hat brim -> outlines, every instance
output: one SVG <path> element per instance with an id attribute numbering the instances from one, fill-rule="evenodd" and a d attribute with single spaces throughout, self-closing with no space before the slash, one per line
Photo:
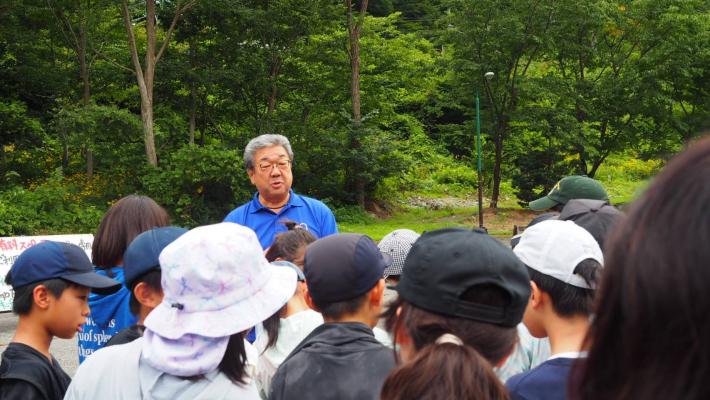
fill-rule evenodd
<path id="1" fill-rule="evenodd" d="M 270 278 L 257 292 L 242 300 L 220 310 L 187 312 L 173 307 L 165 301 L 161 302 L 148 316 L 145 320 L 145 326 L 162 337 L 170 339 L 177 339 L 186 334 L 193 334 L 208 337 L 226 337 L 246 330 L 261 322 L 279 310 L 295 293 L 297 281 L 296 272 L 291 269 L 268 265 Z"/>
<path id="2" fill-rule="evenodd" d="M 393 258 L 390 254 L 382 252 L 381 252 L 383 259 L 383 263 L 386 269 L 387 268 L 391 266 L 393 262 Z"/>
<path id="3" fill-rule="evenodd" d="M 98 274 L 94 272 L 87 272 L 78 274 L 62 275 L 60 278 L 73 283 L 90 288 L 92 292 L 103 295 L 114 293 L 120 289 L 122 285 L 121 283 L 113 279 Z"/>
<path id="4" fill-rule="evenodd" d="M 549 209 L 559 204 L 561 204 L 547 196 L 540 198 L 529 203 L 529 208 L 535 211 L 541 211 Z"/>

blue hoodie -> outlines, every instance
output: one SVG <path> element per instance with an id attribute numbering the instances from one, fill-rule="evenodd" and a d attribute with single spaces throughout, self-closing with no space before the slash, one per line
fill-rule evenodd
<path id="1" fill-rule="evenodd" d="M 95 269 L 98 274 L 110 277 L 122 283 L 120 290 L 110 295 L 102 295 L 91 293 L 89 299 L 90 315 L 87 319 L 87 323 L 82 326 L 82 332 L 78 332 L 79 362 L 82 362 L 95 351 L 101 348 L 119 331 L 136 323 L 137 319 L 130 311 L 129 303 L 130 292 L 125 286 L 124 272 L 122 267 L 113 267 L 109 269 Z"/>

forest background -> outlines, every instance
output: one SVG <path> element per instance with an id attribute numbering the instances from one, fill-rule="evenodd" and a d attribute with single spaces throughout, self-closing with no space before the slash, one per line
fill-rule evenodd
<path id="1" fill-rule="evenodd" d="M 0 236 L 94 232 L 103 213 L 117 199 L 132 192 L 149 195 L 170 211 L 176 224 L 190 226 L 221 221 L 228 211 L 249 199 L 253 192 L 241 161 L 244 145 L 258 133 L 282 133 L 290 138 L 294 151 L 294 189 L 323 200 L 333 208 L 340 223 L 351 224 L 371 219 L 365 209 L 387 215 L 436 198 L 474 199 L 477 185 L 475 136 L 476 98 L 480 101 L 485 206 L 493 210 L 520 207 L 549 190 L 562 175 L 585 174 L 605 182 L 616 204 L 631 200 L 637 187 L 656 173 L 669 158 L 710 127 L 710 1 L 437 0 L 306 0 L 5 0 L 0 6 Z"/>

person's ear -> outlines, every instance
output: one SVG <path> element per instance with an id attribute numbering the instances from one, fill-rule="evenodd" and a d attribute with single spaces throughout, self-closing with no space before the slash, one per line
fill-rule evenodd
<path id="1" fill-rule="evenodd" d="M 162 302 L 163 296 L 162 290 L 159 291 L 152 288 L 144 282 L 140 282 L 135 285 L 133 292 L 135 296 L 137 301 L 142 305 L 149 308 L 154 309 Z"/>
<path id="2" fill-rule="evenodd" d="M 304 290 L 303 294 L 307 305 L 312 309 L 317 312 L 321 312 L 315 304 L 312 298 L 309 293 L 307 285 L 304 284 Z"/>
<path id="3" fill-rule="evenodd" d="M 255 170 L 253 167 L 252 169 L 248 169 L 247 172 L 248 175 L 251 183 L 254 184 L 254 180 Z"/>
<path id="4" fill-rule="evenodd" d="M 531 294 L 529 302 L 530 306 L 534 309 L 541 307 L 543 303 L 543 293 L 534 281 L 530 281 L 531 285 Z"/>
<path id="5" fill-rule="evenodd" d="M 369 299 L 370 303 L 373 307 L 377 307 L 382 305 L 384 296 L 385 283 L 385 279 L 380 279 L 374 287 L 370 290 Z"/>
<path id="6" fill-rule="evenodd" d="M 296 292 L 301 295 L 303 295 L 307 290 L 307 286 L 305 282 L 303 281 L 298 281 L 297 284 L 297 290 Z"/>
<path id="7" fill-rule="evenodd" d="M 35 287 L 32 292 L 33 300 L 34 304 L 41 309 L 47 309 L 51 303 L 53 297 L 44 285 L 40 284 Z"/>

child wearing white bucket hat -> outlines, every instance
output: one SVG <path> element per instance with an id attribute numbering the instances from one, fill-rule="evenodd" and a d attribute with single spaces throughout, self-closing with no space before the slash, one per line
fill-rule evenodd
<path id="1" fill-rule="evenodd" d="M 222 223 L 196 228 L 186 233 L 165 248 L 160 255 L 164 296 L 162 303 L 149 314 L 145 321 L 146 330 L 143 338 L 128 344 L 109 347 L 95 353 L 85 361 L 78 370 L 67 392 L 66 399 L 124 399 L 259 399 L 256 388 L 247 371 L 247 361 L 244 338 L 246 331 L 281 308 L 296 291 L 296 272 L 288 268 L 271 266 L 265 258 L 255 233 L 248 228 L 232 223 Z"/>

